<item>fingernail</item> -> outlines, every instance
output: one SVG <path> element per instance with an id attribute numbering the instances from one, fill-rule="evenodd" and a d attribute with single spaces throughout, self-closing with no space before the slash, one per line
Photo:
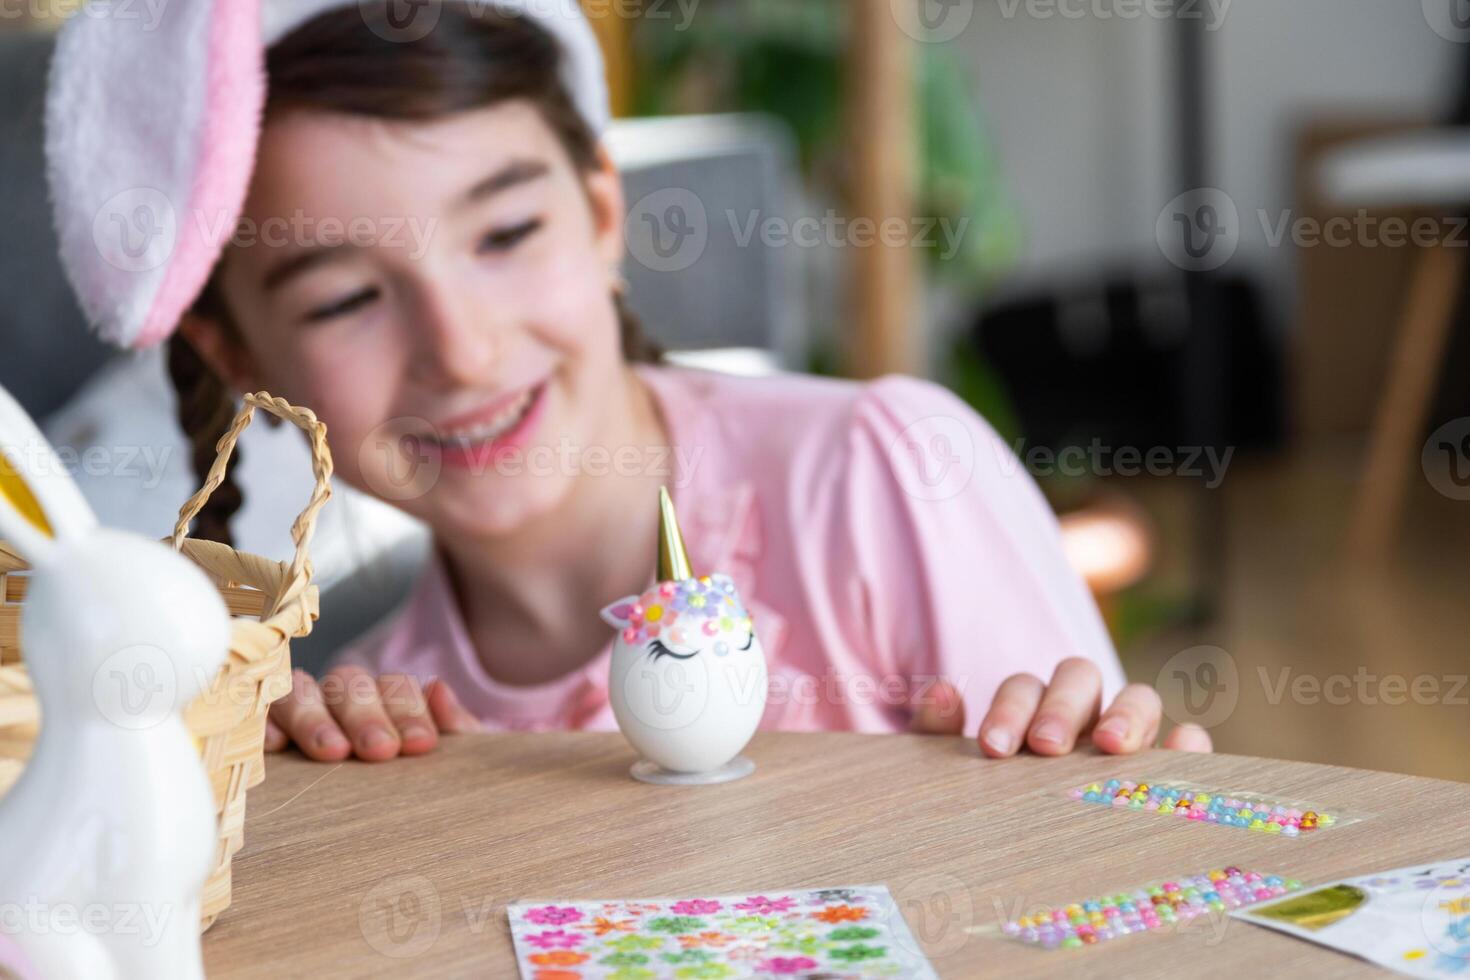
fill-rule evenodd
<path id="1" fill-rule="evenodd" d="M 430 738 L 433 734 L 432 730 L 421 724 L 415 723 L 411 723 L 404 726 L 400 732 L 405 740 Z"/>
<path id="2" fill-rule="evenodd" d="M 365 729 L 360 735 L 359 739 L 362 749 L 371 750 L 382 747 L 393 742 L 386 729 L 376 726 Z"/>
<path id="3" fill-rule="evenodd" d="M 1015 741 L 1010 732 L 1002 728 L 995 728 L 988 731 L 984 737 L 985 745 L 997 754 L 1006 755 L 1012 751 Z"/>
<path id="4" fill-rule="evenodd" d="M 1065 729 L 1060 723 L 1053 721 L 1042 721 L 1031 731 L 1032 740 L 1060 745 L 1065 743 L 1067 735 Z"/>
<path id="5" fill-rule="evenodd" d="M 335 750 L 347 747 L 349 743 L 341 733 L 331 726 L 324 726 L 316 731 L 313 738 L 316 747 L 320 749 Z"/>
<path id="6" fill-rule="evenodd" d="M 1122 740 L 1128 740 L 1130 733 L 1130 727 L 1126 719 L 1116 717 L 1102 722 L 1095 730 L 1096 734 L 1109 735 Z"/>

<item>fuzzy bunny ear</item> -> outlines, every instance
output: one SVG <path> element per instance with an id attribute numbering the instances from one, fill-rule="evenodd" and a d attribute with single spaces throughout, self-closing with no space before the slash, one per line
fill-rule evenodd
<path id="1" fill-rule="evenodd" d="M 52 60 L 46 114 L 48 176 L 63 264 L 88 317 L 105 339 L 121 347 L 148 347 L 166 338 L 198 293 L 236 225 L 248 188 L 265 92 L 260 0 L 186 0 L 161 4 L 89 4 L 62 27 Z"/>
<path id="2" fill-rule="evenodd" d="M 44 564 L 54 552 L 54 539 L 79 537 L 97 525 L 96 518 L 75 483 L 48 442 L 25 411 L 4 389 L 0 387 L 0 535 L 7 539 L 33 564 Z"/>

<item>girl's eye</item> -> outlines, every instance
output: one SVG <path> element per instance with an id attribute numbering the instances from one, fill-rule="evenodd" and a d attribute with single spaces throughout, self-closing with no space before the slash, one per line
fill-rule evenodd
<path id="1" fill-rule="evenodd" d="M 743 651 L 749 650 L 752 646 L 755 638 L 753 631 L 749 636 L 746 642 L 740 649 Z"/>
<path id="2" fill-rule="evenodd" d="M 655 660 L 663 656 L 670 656 L 680 660 L 685 660 L 690 659 L 697 655 L 699 651 L 695 651 L 688 653 L 682 653 L 674 651 L 663 644 L 661 640 L 655 639 L 650 643 L 650 650 Z"/>
<path id="3" fill-rule="evenodd" d="M 509 251 L 538 231 L 542 225 L 541 219 L 537 218 L 512 227 L 497 229 L 487 233 L 481 240 L 477 250 L 479 254 L 486 254 Z"/>
<path id="4" fill-rule="evenodd" d="M 307 313 L 304 318 L 306 322 L 317 323 L 348 315 L 374 302 L 379 296 L 379 290 L 375 287 L 367 287 L 343 299 L 325 306 L 319 307 Z"/>

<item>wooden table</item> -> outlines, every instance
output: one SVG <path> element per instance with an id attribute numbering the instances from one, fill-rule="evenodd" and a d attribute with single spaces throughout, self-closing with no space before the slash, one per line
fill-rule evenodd
<path id="1" fill-rule="evenodd" d="M 459 736 L 430 756 L 382 765 L 310 763 L 295 755 L 271 758 L 266 782 L 250 793 L 245 846 L 234 861 L 234 903 L 205 938 L 209 977 L 515 976 L 504 906 L 515 900 L 633 898 L 885 883 L 943 977 L 1094 975 L 1151 977 L 1368 975 L 1370 968 L 1355 960 L 1238 920 L 1125 939 L 1082 951 L 1041 952 L 976 931 L 1030 906 L 1067 901 L 1231 864 L 1298 877 L 1308 882 L 1470 854 L 1470 785 L 1297 763 L 1155 751 L 1124 759 L 1080 753 L 1068 758 L 986 761 L 965 739 L 904 736 L 760 734 L 748 750 L 759 770 L 741 783 L 692 789 L 645 786 L 626 776 L 633 754 L 618 735 L 560 734 Z M 1066 800 L 1064 790 L 1087 781 L 1127 776 L 1188 781 L 1305 799 L 1372 818 L 1296 841 L 1139 813 L 1117 813 Z"/>

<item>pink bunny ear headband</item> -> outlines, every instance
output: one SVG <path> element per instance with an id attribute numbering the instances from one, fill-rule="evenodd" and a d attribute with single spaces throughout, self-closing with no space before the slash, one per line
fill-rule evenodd
<path id="1" fill-rule="evenodd" d="M 77 12 L 61 32 L 52 63 L 46 115 L 46 158 L 62 261 L 86 315 L 105 339 L 121 347 L 145 348 L 166 340 L 201 290 L 238 221 L 253 169 L 266 91 L 265 49 L 320 13 L 343 7 L 389 7 L 393 39 L 408 41 L 424 36 L 438 19 L 442 0 L 170 0 L 153 13 L 138 5 L 95 0 Z M 562 74 L 569 94 L 593 130 L 600 135 L 610 116 L 601 50 L 576 0 L 461 0 L 472 8 L 529 17 L 556 39 L 563 50 Z"/>

